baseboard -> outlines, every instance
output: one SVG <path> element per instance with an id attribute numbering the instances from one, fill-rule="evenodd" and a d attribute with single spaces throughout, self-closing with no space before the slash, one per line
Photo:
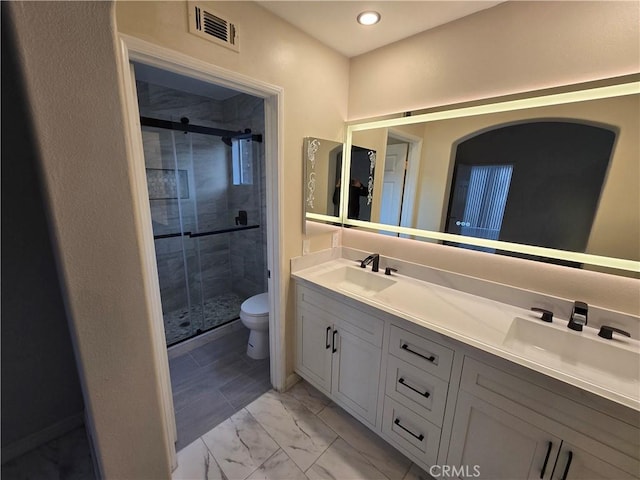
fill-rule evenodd
<path id="1" fill-rule="evenodd" d="M 286 378 L 284 391 L 288 391 L 291 388 L 297 383 L 301 380 L 301 377 L 295 373 L 292 373 Z"/>
<path id="2" fill-rule="evenodd" d="M 2 447 L 1 456 L 1 462 L 2 464 L 32 450 L 45 444 L 50 441 L 60 437 L 84 424 L 84 412 L 79 412 L 37 432 L 31 434 L 11 444 Z"/>

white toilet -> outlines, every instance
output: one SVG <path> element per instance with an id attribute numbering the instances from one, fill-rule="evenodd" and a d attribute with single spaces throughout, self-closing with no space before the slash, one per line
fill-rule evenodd
<path id="1" fill-rule="evenodd" d="M 250 334 L 247 349 L 247 355 L 253 359 L 263 359 L 269 357 L 269 337 L 268 333 L 269 323 L 269 302 L 267 293 L 262 293 L 251 297 L 244 301 L 241 306 L 240 319 L 245 326 L 250 329 Z"/>

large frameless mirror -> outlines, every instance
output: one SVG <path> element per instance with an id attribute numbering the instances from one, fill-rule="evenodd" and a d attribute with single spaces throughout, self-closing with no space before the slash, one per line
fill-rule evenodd
<path id="1" fill-rule="evenodd" d="M 353 143 L 378 152 L 370 218 L 355 219 L 343 213 L 343 224 L 389 235 L 406 236 L 420 240 L 570 266 L 638 277 L 640 270 L 640 148 L 638 134 L 640 130 L 640 83 L 637 75 L 626 78 L 555 91 L 525 95 L 518 98 L 433 110 L 421 114 L 348 125 L 346 147 L 349 152 Z"/>

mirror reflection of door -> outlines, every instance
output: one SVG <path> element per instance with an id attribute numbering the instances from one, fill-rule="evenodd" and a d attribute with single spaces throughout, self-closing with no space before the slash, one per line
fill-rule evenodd
<path id="1" fill-rule="evenodd" d="M 404 187 L 407 167 L 408 143 L 398 143 L 396 144 L 388 144 L 385 157 L 383 183 L 381 198 L 380 223 L 391 225 L 400 225 Z M 382 232 L 394 235 L 398 235 L 390 232 Z"/>

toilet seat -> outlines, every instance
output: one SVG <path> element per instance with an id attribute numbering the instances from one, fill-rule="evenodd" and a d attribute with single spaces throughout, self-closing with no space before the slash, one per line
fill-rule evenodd
<path id="1" fill-rule="evenodd" d="M 244 301 L 241 305 L 241 315 L 243 314 L 249 317 L 261 317 L 268 316 L 269 312 L 269 308 L 268 293 L 265 292 L 251 297 Z"/>

